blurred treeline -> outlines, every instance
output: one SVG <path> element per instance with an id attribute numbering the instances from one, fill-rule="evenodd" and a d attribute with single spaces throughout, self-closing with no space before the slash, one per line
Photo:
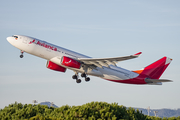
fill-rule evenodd
<path id="1" fill-rule="evenodd" d="M 180 117 L 162 118 L 144 115 L 141 111 L 133 109 L 134 108 L 126 108 L 126 107 L 121 105 L 121 106 L 116 103 L 108 104 L 110 103 L 102 102 L 93 102 L 89 103 L 79 106 L 70 106 L 66 105 L 58 108 L 50 107 L 49 107 L 45 105 L 38 105 L 26 104 L 24 105 L 20 103 L 15 102 L 15 103 L 5 107 L 5 108 L 0 110 L 0 120 L 180 120 Z"/>

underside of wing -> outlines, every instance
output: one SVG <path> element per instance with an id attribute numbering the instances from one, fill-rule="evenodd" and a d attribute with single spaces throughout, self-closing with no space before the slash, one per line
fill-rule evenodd
<path id="1" fill-rule="evenodd" d="M 102 68 L 104 67 L 102 66 L 109 67 L 109 65 L 113 65 L 116 66 L 116 63 L 122 61 L 131 59 L 136 58 L 142 53 L 140 52 L 138 53 L 137 53 L 133 55 L 121 57 L 107 58 L 78 58 L 78 60 L 84 63 L 90 65 L 92 65 Z"/>

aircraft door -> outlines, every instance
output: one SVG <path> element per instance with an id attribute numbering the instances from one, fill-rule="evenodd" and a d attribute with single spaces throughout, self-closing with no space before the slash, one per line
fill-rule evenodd
<path id="1" fill-rule="evenodd" d="M 26 44 L 28 43 L 28 38 L 26 37 L 24 37 L 22 41 L 25 45 Z"/>

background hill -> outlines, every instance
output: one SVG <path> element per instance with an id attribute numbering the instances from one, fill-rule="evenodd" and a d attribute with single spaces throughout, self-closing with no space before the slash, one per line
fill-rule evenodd
<path id="1" fill-rule="evenodd" d="M 54 104 L 54 103 L 46 101 L 47 102 L 42 102 L 38 104 L 43 105 L 47 105 L 49 107 L 53 107 L 57 108 L 59 107 Z"/>
<path id="2" fill-rule="evenodd" d="M 158 111 L 157 116 L 162 118 L 165 117 L 176 117 L 180 116 L 180 109 L 175 109 L 177 110 L 173 109 L 150 109 L 150 111 L 149 115 L 151 116 L 155 116 L 154 112 L 152 111 Z M 136 109 L 140 109 L 138 110 L 142 111 L 143 114 L 148 115 L 148 113 L 147 109 L 141 108 L 134 108 Z"/>

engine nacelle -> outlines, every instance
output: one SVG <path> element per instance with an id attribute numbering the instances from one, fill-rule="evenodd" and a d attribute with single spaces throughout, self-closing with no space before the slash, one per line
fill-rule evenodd
<path id="1" fill-rule="evenodd" d="M 47 61 L 46 67 L 52 70 L 58 71 L 61 72 L 65 72 L 66 70 L 67 69 L 54 63 L 50 61 Z"/>
<path id="2" fill-rule="evenodd" d="M 80 69 L 81 65 L 81 63 L 71 58 L 64 56 L 63 56 L 61 60 L 61 64 L 65 66 L 73 68 Z"/>

